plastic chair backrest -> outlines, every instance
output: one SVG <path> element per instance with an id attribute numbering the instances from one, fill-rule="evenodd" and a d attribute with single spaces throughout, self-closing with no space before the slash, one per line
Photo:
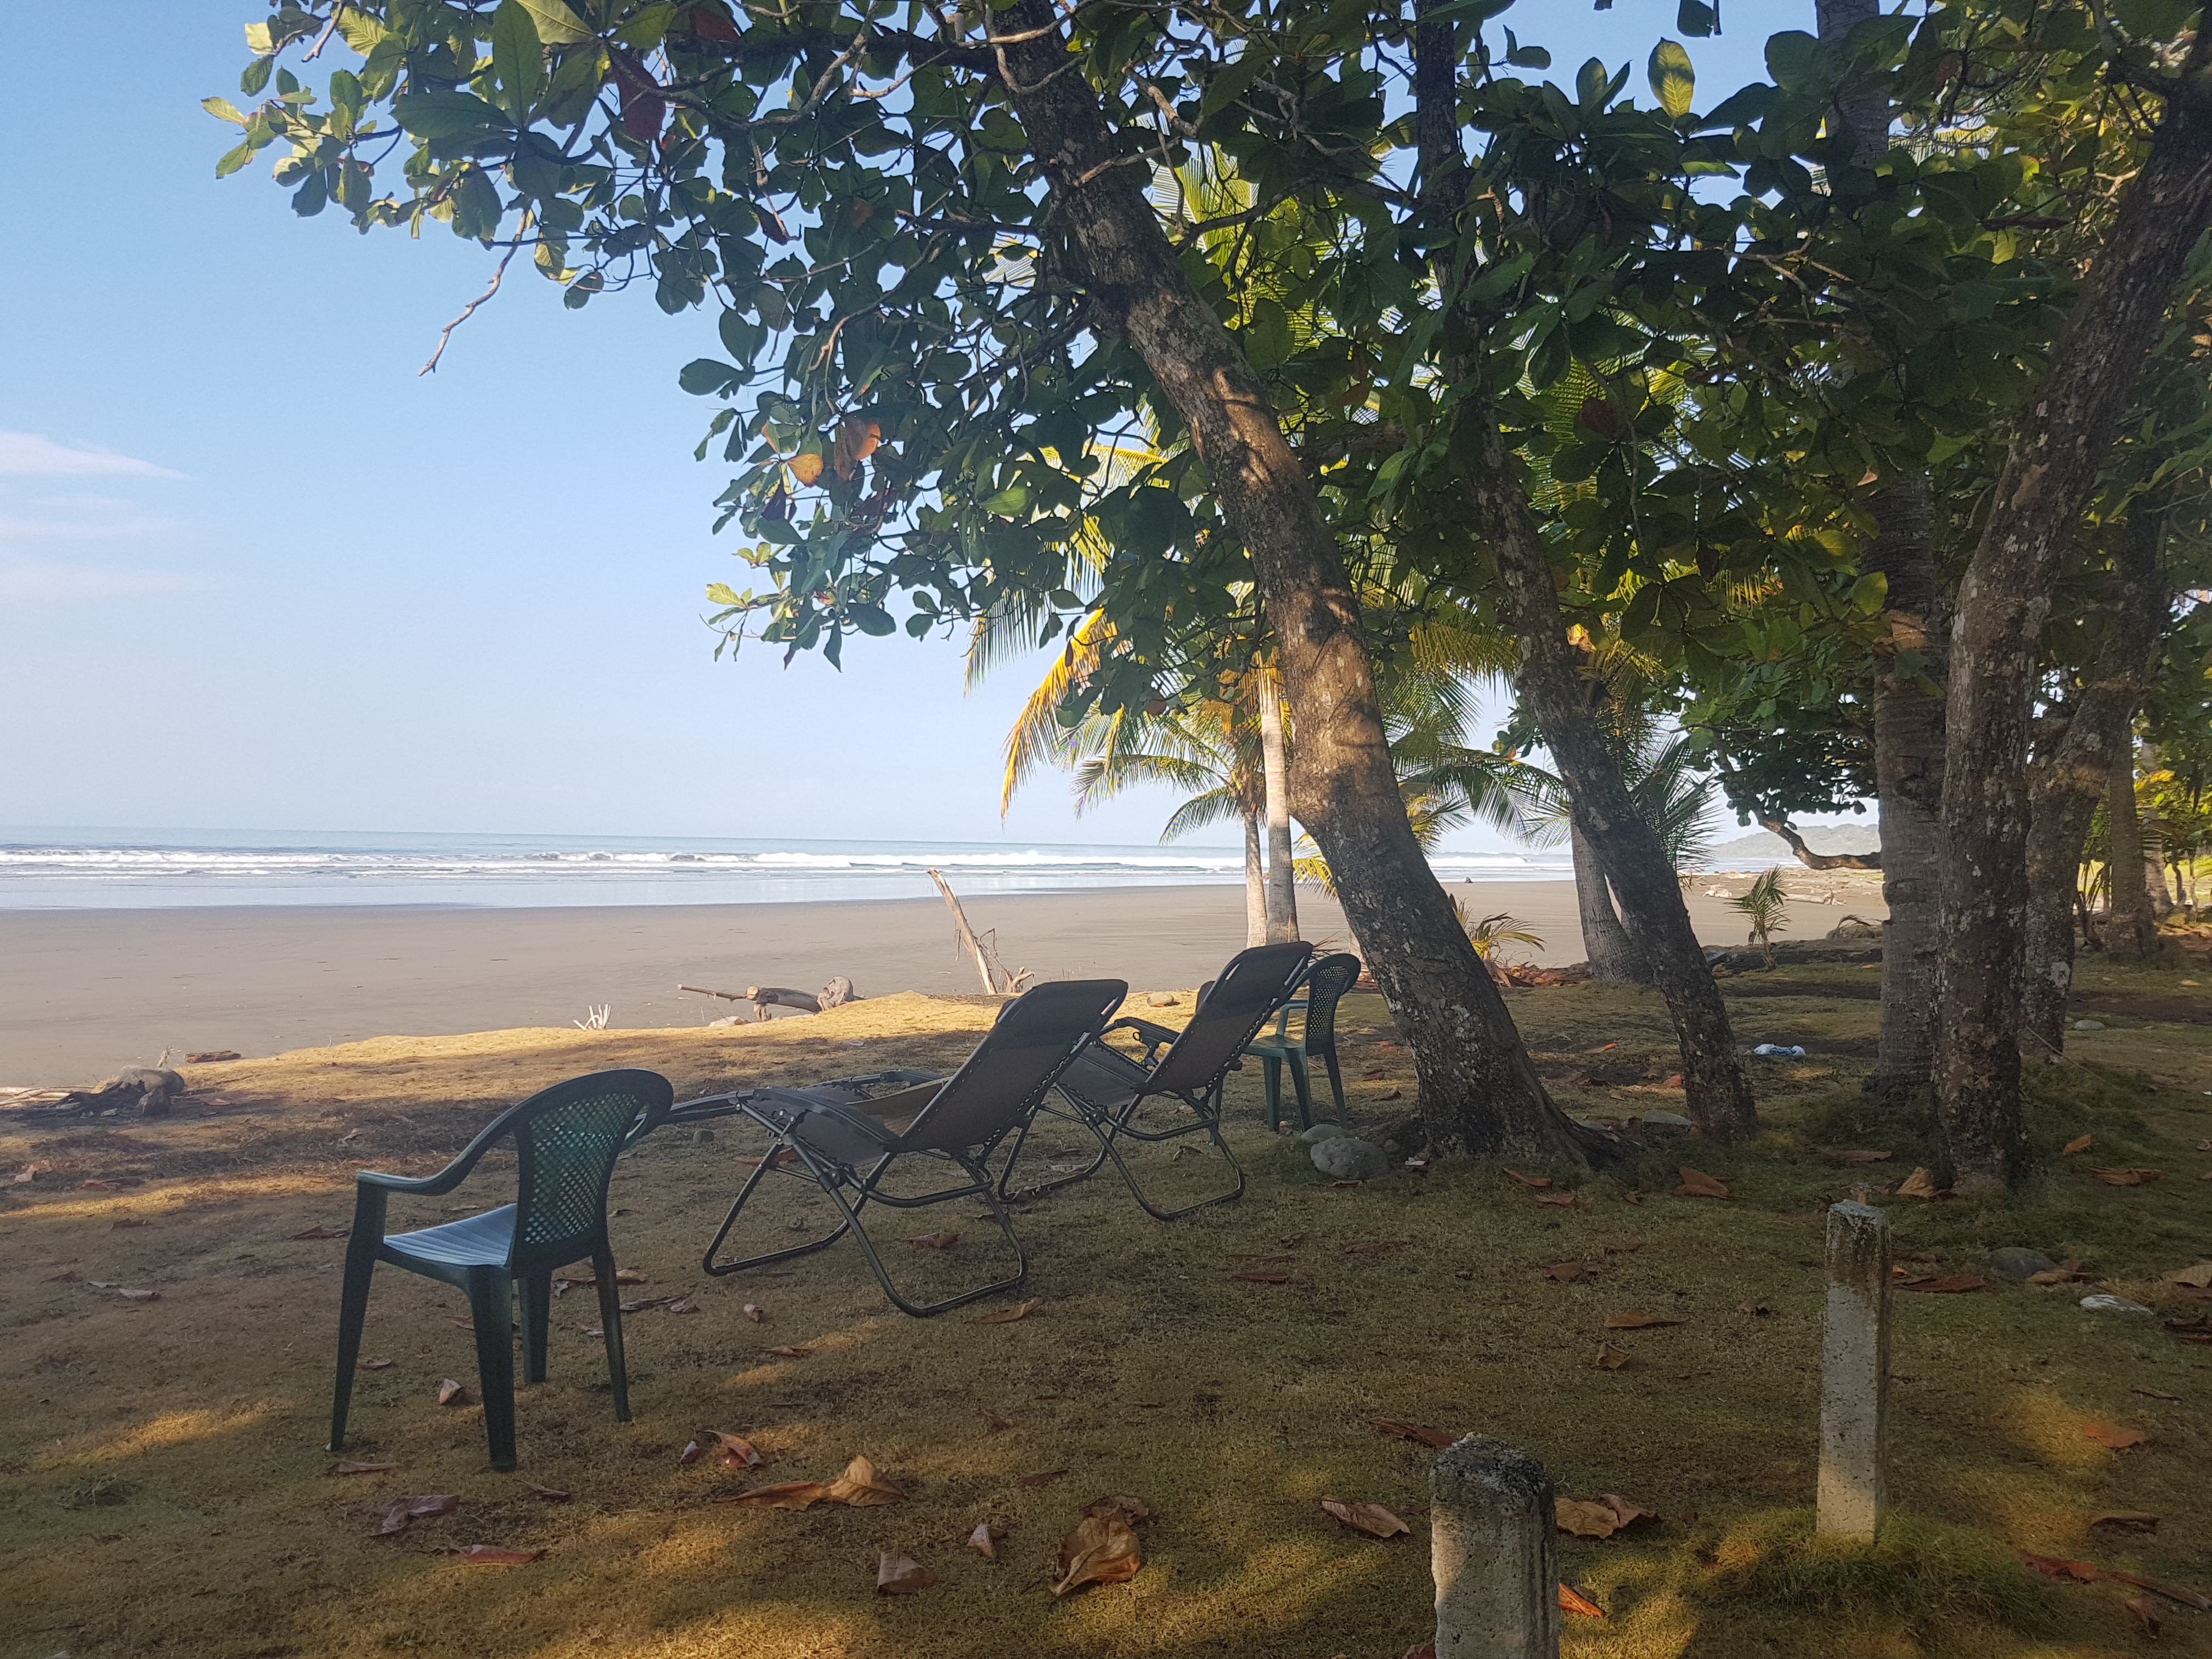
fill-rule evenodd
<path id="1" fill-rule="evenodd" d="M 1037 1104 L 1061 1071 L 1104 1027 L 1127 994 L 1127 982 L 1120 980 L 1048 981 L 1002 1007 L 995 1024 L 900 1137 L 901 1147 L 921 1150 L 961 1150 L 984 1146 L 1018 1122 Z"/>
<path id="2" fill-rule="evenodd" d="M 1363 967 L 1361 958 L 1350 953 L 1334 953 L 1316 960 L 1307 972 L 1303 988 L 1307 1000 L 1301 1042 L 1308 1053 L 1322 1053 L 1334 1049 L 1334 1018 L 1339 1000 L 1356 983 Z"/>
<path id="3" fill-rule="evenodd" d="M 635 1129 L 658 1121 L 673 1104 L 672 1089 L 665 1079 L 647 1070 L 620 1068 L 559 1083 L 517 1105 L 492 1127 L 513 1133 L 519 1157 L 519 1186 L 511 1266 L 552 1256 L 556 1265 L 574 1258 L 574 1246 L 596 1240 L 604 1231 L 607 1194 L 614 1163 Z"/>
<path id="4" fill-rule="evenodd" d="M 1292 992 L 1314 950 L 1310 942 L 1291 941 L 1249 948 L 1233 957 L 1196 1006 L 1188 1024 L 1152 1073 L 1148 1089 L 1189 1093 L 1211 1089 Z"/>

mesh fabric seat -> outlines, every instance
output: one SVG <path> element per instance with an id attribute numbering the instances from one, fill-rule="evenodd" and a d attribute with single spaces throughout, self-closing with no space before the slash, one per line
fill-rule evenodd
<path id="1" fill-rule="evenodd" d="M 1129 1029 L 1147 1046 L 1141 1061 L 1095 1040 L 1060 1076 L 1056 1088 L 1071 1111 L 1045 1110 L 1050 1116 L 1081 1123 L 1097 1139 L 1100 1150 L 1085 1169 L 1039 1186 L 1046 1191 L 1088 1177 L 1109 1158 L 1143 1209 L 1163 1221 L 1242 1196 L 1244 1174 L 1219 1131 L 1222 1092 L 1227 1073 L 1238 1067 L 1246 1048 L 1292 994 L 1313 951 L 1310 943 L 1292 941 L 1250 948 L 1237 955 L 1200 995 L 1188 1024 L 1180 1032 L 1138 1018 L 1117 1019 L 1107 1030 Z M 1171 1210 L 1160 1208 L 1148 1197 L 1118 1148 L 1118 1140 L 1159 1144 L 1200 1133 L 1207 1135 L 1236 1176 L 1233 1188 Z M 1146 1127 L 1139 1118 L 1149 1101 L 1165 1101 L 1190 1114 L 1190 1121 L 1163 1127 Z M 1000 1177 L 1000 1193 L 1007 1195 L 1030 1125 L 1025 1125 Z"/>
<path id="2" fill-rule="evenodd" d="M 849 1232 L 854 1235 L 888 1299 L 904 1313 L 926 1317 L 1018 1285 L 1026 1278 L 1027 1259 L 992 1183 L 988 1161 L 1007 1137 L 1026 1123 L 1062 1071 L 1102 1032 L 1127 991 L 1124 981 L 1048 981 L 1002 1007 L 996 1024 L 953 1075 L 866 1099 L 841 1086 L 760 1089 L 735 1109 L 769 1133 L 771 1146 L 751 1171 L 705 1254 L 704 1271 L 719 1275 L 755 1269 L 821 1250 Z M 871 1203 L 906 1211 L 964 1199 L 982 1199 L 1014 1253 L 1014 1274 L 938 1301 L 916 1304 L 896 1287 L 860 1216 Z M 842 1218 L 827 1237 L 732 1261 L 716 1260 L 743 1212 L 768 1180 L 777 1176 L 814 1182 L 833 1201 Z M 895 1171 L 912 1163 L 958 1172 L 961 1182 L 917 1194 L 894 1191 L 886 1184 Z"/>
<path id="3" fill-rule="evenodd" d="M 456 1286 L 468 1297 L 475 1334 L 480 1388 L 492 1466 L 502 1471 L 514 1468 L 513 1308 L 514 1286 L 522 1289 L 526 1380 L 544 1381 L 553 1271 L 586 1258 L 593 1263 L 617 1418 L 629 1420 L 616 1267 L 606 1229 L 606 1196 L 615 1160 L 624 1148 L 659 1124 L 670 1109 L 673 1094 L 665 1079 L 642 1070 L 613 1070 L 573 1079 L 543 1091 L 498 1116 L 440 1174 L 418 1180 L 364 1170 L 356 1176 L 356 1208 L 346 1255 L 337 1364 L 329 1449 L 342 1449 L 374 1268 L 380 1261 Z M 517 1201 L 464 1219 L 413 1231 L 387 1234 L 384 1227 L 389 1195 L 441 1196 L 455 1189 L 491 1146 L 511 1137 L 519 1158 Z"/>
<path id="4" fill-rule="evenodd" d="M 1254 1039 L 1245 1051 L 1262 1060 L 1268 1127 L 1279 1128 L 1281 1111 L 1281 1076 L 1286 1063 L 1293 1082 L 1301 1128 L 1311 1128 L 1313 1118 L 1308 1060 L 1318 1056 L 1325 1066 L 1335 1108 L 1335 1121 L 1346 1121 L 1346 1109 L 1333 1024 L 1338 1002 L 1357 981 L 1363 967 L 1359 957 L 1347 953 L 1336 953 L 1314 960 L 1305 975 L 1297 994 L 1282 1006 L 1273 1033 Z M 1301 1015 L 1297 1034 L 1291 1035 L 1289 1028 L 1292 1014 Z"/>

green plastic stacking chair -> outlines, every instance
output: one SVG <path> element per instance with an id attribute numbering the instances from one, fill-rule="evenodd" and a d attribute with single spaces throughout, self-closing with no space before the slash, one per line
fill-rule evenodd
<path id="1" fill-rule="evenodd" d="M 1244 1052 L 1261 1059 L 1268 1127 L 1273 1130 L 1280 1127 L 1282 1073 L 1287 1062 L 1294 1087 L 1301 1129 L 1310 1128 L 1314 1123 L 1308 1061 L 1317 1056 L 1325 1066 L 1335 1108 L 1335 1122 L 1346 1121 L 1346 1107 L 1335 1042 L 1334 1020 L 1338 1001 L 1357 981 L 1363 967 L 1360 958 L 1349 953 L 1335 953 L 1316 960 L 1307 972 L 1299 994 L 1282 1006 L 1273 1034 L 1254 1039 Z M 1293 1013 L 1302 1015 L 1299 1031 L 1293 1036 L 1288 1028 Z"/>
<path id="2" fill-rule="evenodd" d="M 329 1451 L 342 1450 L 374 1267 L 380 1261 L 456 1286 L 468 1296 L 474 1328 L 482 1400 L 493 1468 L 508 1472 L 516 1467 L 514 1406 L 513 1305 L 515 1285 L 522 1289 L 526 1380 L 544 1381 L 553 1272 L 563 1265 L 588 1258 L 593 1265 L 617 1418 L 629 1420 L 616 1264 L 607 1232 L 606 1197 L 615 1161 L 623 1150 L 659 1125 L 674 1103 L 670 1083 L 650 1071 L 623 1069 L 599 1073 L 554 1085 L 501 1114 L 438 1175 L 416 1179 L 365 1170 L 356 1176 L 356 1209 L 347 1251 Z M 465 1219 L 414 1231 L 386 1235 L 384 1224 L 389 1195 L 441 1196 L 456 1189 L 488 1149 L 511 1136 L 519 1157 L 517 1201 Z"/>

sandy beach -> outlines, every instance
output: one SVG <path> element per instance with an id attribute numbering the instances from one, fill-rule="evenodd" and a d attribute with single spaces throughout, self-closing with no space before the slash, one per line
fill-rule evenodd
<path id="1" fill-rule="evenodd" d="M 678 983 L 735 990 L 770 982 L 811 990 L 843 973 L 864 996 L 899 991 L 975 992 L 975 969 L 956 953 L 946 910 L 932 900 L 811 903 L 517 908 L 379 906 L 21 911 L 0 914 L 0 1086 L 75 1085 L 173 1052 L 234 1049 L 249 1056 L 390 1035 L 447 1035 L 526 1026 L 564 1026 L 605 1004 L 617 1029 L 697 1026 L 729 1012 L 729 1005 L 678 992 Z M 974 926 L 995 930 L 1005 961 L 1046 977 L 1115 975 L 1141 988 L 1194 987 L 1243 943 L 1243 889 L 1213 885 L 980 896 L 964 902 Z M 1547 965 L 1583 958 L 1571 882 L 1454 883 L 1472 917 L 1507 910 L 1547 942 L 1522 954 Z M 1692 892 L 1691 913 L 1708 944 L 1741 944 L 1743 924 L 1723 900 Z M 1787 938 L 1817 937 L 1846 908 L 1879 915 L 1878 890 L 1844 905 L 1796 904 Z M 1328 944 L 1350 944 L 1340 910 L 1317 894 L 1300 895 L 1304 934 Z"/>

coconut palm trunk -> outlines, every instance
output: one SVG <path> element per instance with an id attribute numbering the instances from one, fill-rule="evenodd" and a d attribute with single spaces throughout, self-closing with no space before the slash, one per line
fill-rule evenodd
<path id="1" fill-rule="evenodd" d="M 1570 838 L 1580 926 L 1591 978 L 1602 982 L 1647 985 L 1651 982 L 1651 971 L 1620 919 L 1610 887 L 1580 826 L 1571 825 Z"/>
<path id="2" fill-rule="evenodd" d="M 1268 908 L 1259 813 L 1247 811 L 1241 814 L 1243 832 L 1245 891 L 1247 912 L 1247 948 L 1269 943 Z"/>
<path id="3" fill-rule="evenodd" d="M 1261 742 L 1267 827 L 1267 866 L 1265 895 L 1265 943 L 1286 942 L 1298 938 L 1286 757 L 1280 698 L 1273 680 L 1263 676 L 1255 684 Z"/>

